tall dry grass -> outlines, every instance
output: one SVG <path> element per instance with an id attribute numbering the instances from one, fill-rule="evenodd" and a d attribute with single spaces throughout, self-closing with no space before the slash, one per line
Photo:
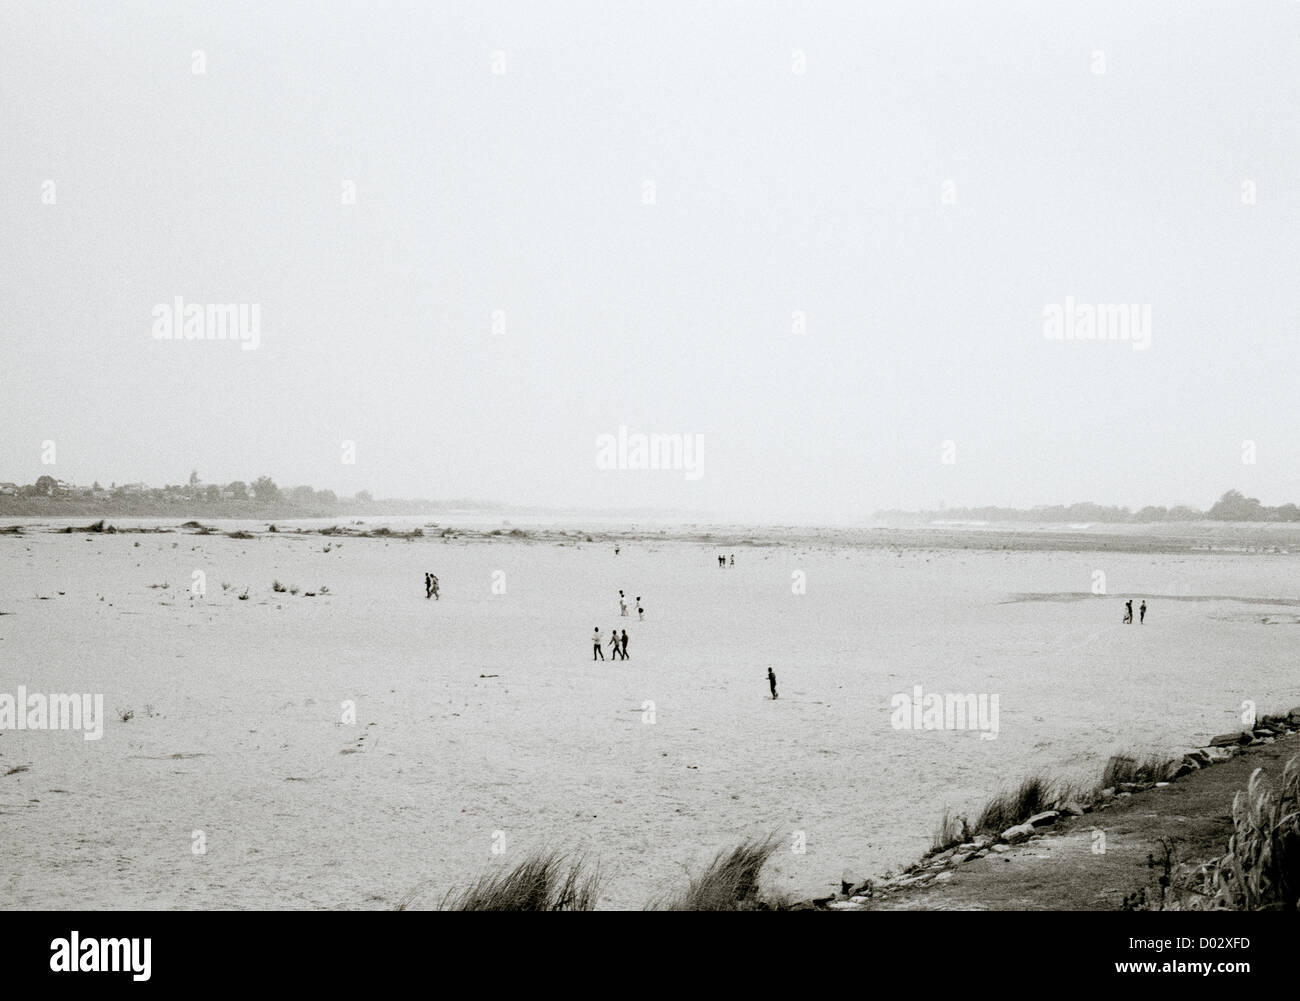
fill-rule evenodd
<path id="1" fill-rule="evenodd" d="M 600 887 L 599 871 L 589 867 L 585 859 L 581 857 L 571 859 L 555 851 L 539 851 L 529 856 L 512 869 L 502 872 L 486 874 L 466 890 L 449 892 L 442 902 L 440 909 L 458 911 L 590 911 L 595 909 Z"/>
<path id="2" fill-rule="evenodd" d="M 1224 855 L 1200 866 L 1181 865 L 1174 875 L 1165 905 L 1169 909 L 1205 910 L 1294 911 L 1300 908 L 1300 754 L 1288 760 L 1276 785 L 1267 779 L 1262 768 L 1254 769 L 1246 789 L 1235 793 L 1232 810 L 1233 832 Z"/>

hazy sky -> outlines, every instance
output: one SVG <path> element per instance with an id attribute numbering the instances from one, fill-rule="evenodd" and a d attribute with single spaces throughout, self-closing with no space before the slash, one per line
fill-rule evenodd
<path id="1" fill-rule="evenodd" d="M 1298 2 L 1022 3 L 211 3 L 0 3 L 0 480 L 182 482 L 194 467 L 206 483 L 258 477 L 380 496 L 475 497 L 530 504 L 704 509 L 726 518 L 854 520 L 878 508 L 1075 502 L 1207 505 L 1231 486 L 1273 504 L 1300 500 L 1300 7 Z M 157 340 L 153 309 L 183 302 L 258 304 L 262 326 L 256 351 L 222 339 Z M 1046 339 L 1043 309 L 1078 302 L 1150 305 L 1150 344 Z M 632 432 L 703 436 L 702 474 L 596 468 L 598 435 Z M 55 466 L 40 462 L 45 441 L 56 443 Z"/>

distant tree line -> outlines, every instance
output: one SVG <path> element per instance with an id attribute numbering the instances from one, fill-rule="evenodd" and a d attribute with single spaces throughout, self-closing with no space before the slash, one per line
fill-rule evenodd
<path id="1" fill-rule="evenodd" d="M 143 483 L 112 483 L 106 488 L 97 481 L 89 486 L 72 484 L 48 475 L 39 476 L 34 483 L 24 485 L 0 482 L 0 505 L 17 500 L 49 500 L 106 504 L 118 508 L 147 508 L 180 504 L 201 508 L 208 506 L 225 508 L 241 504 L 310 509 L 328 509 L 340 504 L 371 504 L 374 496 L 364 489 L 351 498 L 342 500 L 331 489 L 318 490 L 306 485 L 282 488 L 269 476 L 260 476 L 250 482 L 234 481 L 224 484 L 204 484 L 193 470 L 186 483 L 151 487 Z"/>
<path id="2" fill-rule="evenodd" d="M 958 508 L 920 512 L 886 511 L 877 512 L 877 517 L 917 518 L 978 521 L 1010 521 L 1060 523 L 1125 523 L 1180 522 L 1203 520 L 1265 522 L 1300 522 L 1300 509 L 1293 502 L 1274 507 L 1263 506 L 1258 499 L 1246 497 L 1238 490 L 1229 490 L 1206 511 L 1186 506 L 1147 506 L 1135 511 L 1119 506 L 1104 506 L 1086 502 L 1069 505 L 1047 505 L 1026 509 L 1000 507 Z"/>

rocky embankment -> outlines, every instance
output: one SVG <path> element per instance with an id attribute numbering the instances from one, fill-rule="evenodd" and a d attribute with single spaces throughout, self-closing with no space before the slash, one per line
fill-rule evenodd
<path id="1" fill-rule="evenodd" d="M 1253 768 L 1281 762 L 1300 751 L 1300 709 L 1299 705 L 1283 715 L 1261 717 L 1251 729 L 1215 736 L 1208 744 L 1162 764 L 1156 772 L 1125 757 L 1112 758 L 1105 772 L 1109 776 L 1137 770 L 1144 774 L 1135 781 L 1114 783 L 1085 796 L 1063 797 L 1049 808 L 997 833 L 989 832 L 927 856 L 895 876 L 843 884 L 841 893 L 801 904 L 800 909 L 843 910 L 913 909 L 960 909 L 1117 907 L 1156 864 L 1151 852 L 1164 841 L 1191 854 L 1214 852 L 1231 832 L 1230 811 L 1234 790 L 1243 786 Z M 986 863 L 1022 860 L 1053 863 L 992 868 Z M 1231 763 L 1232 767 L 1205 774 L 1210 768 Z M 961 894 L 951 892 L 960 883 Z"/>

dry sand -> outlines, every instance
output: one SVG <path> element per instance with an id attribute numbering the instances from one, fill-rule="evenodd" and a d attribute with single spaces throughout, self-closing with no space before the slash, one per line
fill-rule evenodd
<path id="1" fill-rule="evenodd" d="M 58 534 L 36 528 L 0 542 L 0 692 L 103 692 L 109 716 L 102 741 L 59 730 L 0 732 L 0 843 L 7 861 L 0 896 L 7 908 L 389 908 L 413 893 L 413 906 L 434 906 L 443 893 L 542 845 L 590 852 L 608 876 L 602 907 L 640 907 L 745 835 L 774 833 L 784 843 L 767 872 L 775 887 L 804 898 L 835 890 L 845 867 L 864 877 L 911 862 L 925 850 L 944 805 L 974 811 L 1000 785 L 1035 769 L 1091 780 L 1116 750 L 1181 750 L 1238 727 L 1243 699 L 1266 711 L 1300 702 L 1294 652 L 1300 616 L 1294 551 L 1173 553 L 1108 542 L 1042 549 L 1042 533 L 1005 533 L 1007 549 L 971 544 L 972 532 L 761 532 L 762 547 L 654 537 L 604 542 L 329 539 L 316 535 Z M 998 694 L 1000 734 L 992 741 L 970 731 L 897 731 L 890 725 L 890 698 L 917 685 L 934 692 Z M 591 628 L 628 628 L 632 660 L 591 663 Z M 1148 597 L 1146 625 L 1120 625 L 1124 593 Z M 1204 534 L 1231 550 L 1266 549 L 1235 528 Z M 618 588 L 643 597 L 647 621 L 618 617 Z M 423 571 L 440 576 L 442 601 L 425 601 Z M 1104 570 L 1109 598 L 1091 596 L 1095 570 Z M 327 595 L 272 593 L 277 580 Z M 206 574 L 207 596 L 190 595 L 194 570 Z M 773 665 L 781 698 L 769 699 L 764 672 Z M 340 722 L 347 700 L 356 702 L 356 725 Z M 791 593 L 794 571 L 806 574 L 806 594 Z M 737 564 L 720 570 L 714 555 L 725 548 Z M 207 853 L 193 853 L 194 832 L 202 830 Z M 494 572 L 504 572 L 505 594 L 493 594 Z"/>

